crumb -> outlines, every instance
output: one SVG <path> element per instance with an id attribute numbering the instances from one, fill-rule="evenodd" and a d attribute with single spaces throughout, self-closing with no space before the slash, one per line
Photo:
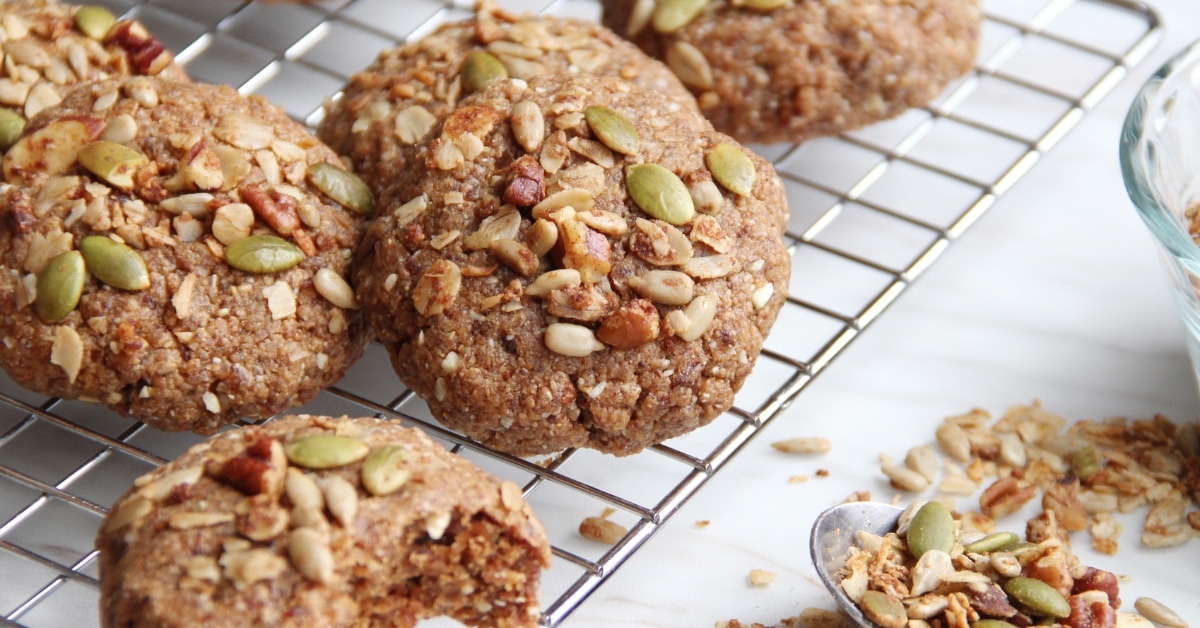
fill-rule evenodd
<path id="1" fill-rule="evenodd" d="M 750 572 L 748 577 L 750 585 L 756 587 L 764 587 L 774 582 L 777 576 L 774 572 L 758 569 L 752 569 Z"/>
<path id="2" fill-rule="evenodd" d="M 792 484 L 803 483 L 810 481 L 810 476 L 803 474 L 798 475 L 794 475 L 789 478 L 788 482 Z"/>
<path id="3" fill-rule="evenodd" d="M 827 469 L 819 469 L 815 472 L 815 476 L 823 478 L 827 477 L 831 474 Z"/>
<path id="4" fill-rule="evenodd" d="M 705 528 L 707 527 L 712 523 L 708 520 L 697 520 L 694 525 L 699 528 Z"/>

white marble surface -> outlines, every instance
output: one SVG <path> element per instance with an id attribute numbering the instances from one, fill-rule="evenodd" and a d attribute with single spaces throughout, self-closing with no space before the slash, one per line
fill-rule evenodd
<path id="1" fill-rule="evenodd" d="M 694 497 L 670 523 L 574 612 L 565 625 L 709 626 L 726 618 L 773 624 L 810 606 L 833 608 L 807 556 L 808 531 L 817 512 L 864 488 L 885 501 L 894 495 L 878 471 L 880 452 L 901 458 L 909 446 L 929 441 L 942 417 L 978 407 L 1000 414 L 1010 405 L 1040 399 L 1047 408 L 1072 419 L 1163 414 L 1177 421 L 1200 419 L 1200 402 L 1186 356 L 1182 328 L 1175 315 L 1153 245 L 1124 193 L 1117 158 L 1118 131 L 1135 90 L 1171 54 L 1200 36 L 1200 4 L 1192 0 L 1151 1 L 1166 25 L 1165 36 L 1146 61 L 1006 195 L 772 423 Z M 1146 594 L 1165 602 L 1200 627 L 1200 539 L 1179 550 L 1139 550 L 1140 518 L 1127 518 L 1117 557 L 1088 554 L 1086 537 L 1075 547 L 1090 563 L 1128 577 L 1121 586 L 1126 605 Z M 817 458 L 786 457 L 769 448 L 772 441 L 801 434 L 832 437 L 833 452 Z M 779 575 L 772 585 L 756 589 L 746 582 L 751 569 L 766 569 Z M 828 468 L 831 476 L 801 484 L 788 483 L 790 475 L 813 473 Z"/>

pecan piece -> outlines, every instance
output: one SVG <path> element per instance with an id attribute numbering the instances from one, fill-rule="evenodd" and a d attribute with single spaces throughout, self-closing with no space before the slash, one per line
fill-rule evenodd
<path id="1" fill-rule="evenodd" d="M 138 22 L 130 20 L 123 20 L 116 23 L 110 31 L 106 39 L 107 43 L 117 46 L 126 52 L 133 68 L 137 74 L 154 76 L 158 74 L 172 62 L 173 57 L 163 44 L 149 34 L 147 30 Z"/>
<path id="2" fill-rule="evenodd" d="M 552 315 L 560 318 L 583 322 L 594 322 L 605 318 L 615 310 L 617 305 L 617 298 L 614 292 L 604 290 L 600 286 L 593 284 L 583 284 L 552 291 L 547 297 L 546 307 L 548 312 Z"/>
<path id="3" fill-rule="evenodd" d="M 545 171 L 534 156 L 524 155 L 512 164 L 512 176 L 504 194 L 504 202 L 521 207 L 531 207 L 545 198 Z"/>
<path id="4" fill-rule="evenodd" d="M 257 186 L 247 186 L 239 190 L 242 200 L 253 209 L 255 214 L 261 218 L 273 229 L 278 233 L 285 236 L 289 235 L 301 226 L 296 200 L 292 197 L 274 192 L 268 192 Z"/>
<path id="5" fill-rule="evenodd" d="M 657 309 L 648 299 L 634 299 L 627 303 L 602 322 L 597 332 L 597 338 L 602 342 L 618 349 L 633 349 L 656 339 L 660 332 L 660 319 Z"/>
<path id="6" fill-rule="evenodd" d="M 988 583 L 970 583 L 963 591 L 970 600 L 970 606 L 980 614 L 987 617 L 1007 619 L 1016 615 L 1018 611 L 1010 602 L 1007 595 L 1001 587 L 994 582 Z"/>
<path id="7" fill-rule="evenodd" d="M 1068 599 L 1071 611 L 1063 625 L 1073 628 L 1116 628 L 1116 611 L 1109 605 L 1097 600 L 1090 600 L 1086 596 L 1074 595 Z"/>
<path id="8" fill-rule="evenodd" d="M 1116 575 L 1111 572 L 1091 567 L 1087 567 L 1083 575 L 1075 580 L 1072 590 L 1072 594 L 1079 594 L 1088 591 L 1102 591 L 1108 596 L 1109 604 L 1113 609 L 1119 609 L 1121 605 L 1121 600 L 1119 596 L 1119 583 Z"/>
<path id="9" fill-rule="evenodd" d="M 247 495 L 267 494 L 276 499 L 282 493 L 287 465 L 286 457 L 282 446 L 277 440 L 264 437 L 248 446 L 244 451 L 223 463 L 214 475 L 236 487 Z"/>

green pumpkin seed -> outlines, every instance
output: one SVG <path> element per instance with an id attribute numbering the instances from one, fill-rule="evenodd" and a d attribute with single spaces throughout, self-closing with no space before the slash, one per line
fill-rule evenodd
<path id="1" fill-rule="evenodd" d="M 1069 616 L 1071 611 L 1069 603 L 1064 596 L 1048 584 L 1040 580 L 1027 577 L 1015 577 L 1003 583 L 1002 587 L 1007 594 L 1023 608 L 1033 614 L 1058 618 L 1065 618 Z"/>
<path id="2" fill-rule="evenodd" d="M 332 200 L 360 214 L 367 216 L 373 215 L 375 210 L 374 198 L 368 186 L 356 175 L 328 162 L 319 162 L 310 165 L 307 170 L 307 176 L 310 182 Z"/>
<path id="3" fill-rule="evenodd" d="M 716 146 L 706 154 L 706 164 L 717 182 L 730 191 L 741 196 L 749 196 L 753 190 L 756 181 L 757 171 L 753 162 L 739 147 L 728 143 L 724 143 Z"/>
<path id="4" fill-rule="evenodd" d="M 970 624 L 970 628 L 1016 628 L 1016 626 L 1006 621 L 997 619 L 982 619 Z"/>
<path id="5" fill-rule="evenodd" d="M 283 271 L 300 263 L 306 257 L 300 248 L 278 236 L 267 234 L 260 234 L 247 237 L 236 241 L 225 250 L 225 259 L 229 265 L 239 270 L 256 273 L 273 273 Z"/>
<path id="6" fill-rule="evenodd" d="M 94 235 L 84 237 L 78 245 L 89 272 L 98 279 L 108 285 L 115 288 L 134 291 L 143 290 L 150 286 L 150 276 L 145 262 L 137 251 L 126 245 L 104 236 Z"/>
<path id="7" fill-rule="evenodd" d="M 598 138 L 609 148 L 617 152 L 628 155 L 636 154 L 640 146 L 640 141 L 637 131 L 629 120 L 617 112 L 602 106 L 590 106 L 585 109 L 584 114 L 589 125 Z"/>
<path id="8" fill-rule="evenodd" d="M 98 177 L 117 188 L 128 191 L 132 189 L 134 184 L 133 178 L 139 168 L 148 162 L 147 157 L 133 149 L 118 143 L 106 140 L 99 140 L 86 145 L 78 151 L 77 159 L 80 165 Z"/>
<path id="9" fill-rule="evenodd" d="M 9 109 L 0 109 L 0 151 L 7 151 L 20 137 L 25 127 L 26 121 L 19 113 Z"/>
<path id="10" fill-rule="evenodd" d="M 388 495 L 395 492 L 404 486 L 411 477 L 411 470 L 407 468 L 406 463 L 408 453 L 406 449 L 396 446 L 385 446 L 374 450 L 365 458 L 361 471 L 361 478 L 364 486 L 372 495 L 381 496 Z"/>
<path id="11" fill-rule="evenodd" d="M 733 0 L 733 6 L 746 8 L 756 10 L 771 10 L 783 7 L 788 4 L 792 0 Z"/>
<path id="12" fill-rule="evenodd" d="M 899 599 L 877 590 L 868 590 L 861 598 L 859 605 L 867 619 L 885 628 L 907 626 L 907 612 L 903 604 Z"/>
<path id="13" fill-rule="evenodd" d="M 316 470 L 336 468 L 357 462 L 367 456 L 370 449 L 363 441 L 349 437 L 329 434 L 314 434 L 295 438 L 284 445 L 284 452 L 289 461 L 296 466 Z"/>
<path id="14" fill-rule="evenodd" d="M 475 91 L 492 82 L 508 78 L 507 70 L 501 61 L 494 56 L 481 50 L 476 50 L 468 54 L 464 60 L 461 72 L 463 83 L 470 91 Z"/>
<path id="15" fill-rule="evenodd" d="M 694 202 L 688 190 L 678 176 L 661 166 L 651 163 L 643 163 L 626 167 L 626 184 L 633 202 L 643 211 L 653 217 L 677 226 L 688 224 L 694 218 L 695 212 Z"/>
<path id="16" fill-rule="evenodd" d="M 913 516 L 907 535 L 907 541 L 909 552 L 913 557 L 918 559 L 927 551 L 935 549 L 950 553 L 953 549 L 955 541 L 955 529 L 953 517 L 948 508 L 941 502 L 936 500 L 925 503 Z"/>
<path id="17" fill-rule="evenodd" d="M 658 33 L 667 34 L 672 33 L 687 25 L 708 6 L 710 0 L 661 0 L 655 9 L 651 19 L 652 26 Z"/>
<path id="18" fill-rule="evenodd" d="M 38 274 L 36 282 L 36 298 L 34 304 L 35 312 L 44 320 L 51 323 L 60 321 L 76 308 L 81 296 L 86 277 L 85 262 L 79 251 L 71 250 L 58 255 Z"/>
<path id="19" fill-rule="evenodd" d="M 1085 480 L 1100 469 L 1101 463 L 1098 453 L 1094 445 L 1087 445 L 1072 454 L 1070 462 L 1072 473 L 1081 480 Z"/>
<path id="20" fill-rule="evenodd" d="M 116 22 L 116 18 L 114 14 L 104 7 L 89 5 L 78 7 L 74 18 L 76 28 L 87 37 L 96 40 L 103 40 Z"/>
<path id="21" fill-rule="evenodd" d="M 975 542 L 968 545 L 964 548 L 964 552 L 980 554 L 1003 550 L 1020 542 L 1020 538 L 1017 534 L 1010 532 L 999 532 L 987 536 Z"/>

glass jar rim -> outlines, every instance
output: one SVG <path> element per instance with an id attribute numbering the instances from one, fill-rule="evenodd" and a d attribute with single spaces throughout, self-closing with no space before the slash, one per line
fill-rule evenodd
<path id="1" fill-rule="evenodd" d="M 1153 124 L 1154 108 L 1159 107 L 1167 89 L 1172 85 L 1171 79 L 1185 72 L 1200 73 L 1200 39 L 1187 46 L 1167 60 L 1138 90 L 1125 118 L 1121 132 L 1119 153 L 1122 175 L 1127 193 L 1145 223 L 1161 245 L 1174 257 L 1185 263 L 1194 271 L 1200 273 L 1200 249 L 1182 222 L 1154 192 L 1150 169 L 1154 160 L 1147 142 L 1148 124 Z"/>

